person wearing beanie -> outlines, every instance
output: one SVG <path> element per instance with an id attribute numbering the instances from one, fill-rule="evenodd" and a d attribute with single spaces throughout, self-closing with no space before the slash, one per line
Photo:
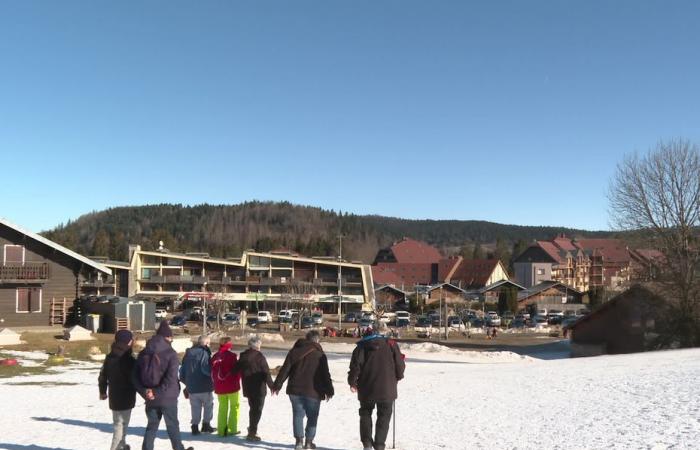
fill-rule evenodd
<path id="1" fill-rule="evenodd" d="M 404 359 L 396 343 L 375 332 L 372 328 L 368 327 L 352 354 L 348 375 L 348 383 L 352 392 L 357 394 L 360 405 L 359 413 L 360 419 L 360 438 L 364 450 L 384 450 L 392 413 L 392 406 L 397 397 L 397 383 L 404 377 L 405 365 Z M 376 406 L 377 416 L 374 437 L 373 432 L 372 413 Z"/>
<path id="2" fill-rule="evenodd" d="M 130 446 L 126 444 L 125 440 L 132 410 L 135 405 L 136 391 L 131 379 L 131 375 L 134 368 L 135 362 L 132 352 L 133 336 L 129 330 L 120 330 L 115 335 L 115 339 L 111 347 L 110 353 L 106 356 L 98 377 L 99 396 L 101 400 L 109 399 L 109 407 L 112 411 L 113 425 L 113 436 L 110 450 L 129 450 Z"/>
<path id="3" fill-rule="evenodd" d="M 211 375 L 219 405 L 218 409 L 217 424 L 217 434 L 222 437 L 239 434 L 238 425 L 239 407 L 240 373 L 238 367 L 238 359 L 236 354 L 232 349 L 231 337 L 221 337 L 219 351 L 212 357 L 211 364 Z"/>
<path id="4" fill-rule="evenodd" d="M 142 445 L 142 450 L 153 450 L 155 438 L 162 418 L 164 418 L 172 450 L 185 450 L 181 437 L 179 426 L 177 405 L 180 389 L 178 376 L 179 368 L 179 362 L 178 355 L 172 347 L 173 333 L 166 321 L 161 321 L 155 336 L 149 339 L 144 350 L 139 353 L 135 369 L 132 374 L 132 379 L 137 391 L 145 400 L 145 408 L 147 419 L 147 424 Z M 194 450 L 191 446 L 186 450 Z"/>

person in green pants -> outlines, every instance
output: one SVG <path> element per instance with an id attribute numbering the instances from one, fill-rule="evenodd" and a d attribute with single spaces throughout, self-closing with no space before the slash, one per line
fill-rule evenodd
<path id="1" fill-rule="evenodd" d="M 232 351 L 232 343 L 230 337 L 223 337 L 220 341 L 220 346 L 218 352 L 212 357 L 211 364 L 212 369 L 211 374 L 215 392 L 219 402 L 217 421 L 217 432 L 219 436 L 224 437 L 230 435 L 236 435 L 240 433 L 238 429 L 239 401 L 240 382 L 241 376 L 238 367 L 238 358 L 235 352 Z"/>

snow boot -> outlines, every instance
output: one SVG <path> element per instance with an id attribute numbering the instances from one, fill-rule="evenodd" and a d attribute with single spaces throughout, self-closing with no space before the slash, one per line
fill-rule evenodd
<path id="1" fill-rule="evenodd" d="M 209 422 L 203 422 L 201 432 L 206 433 L 212 433 L 217 431 L 212 427 L 211 426 Z"/>
<path id="2" fill-rule="evenodd" d="M 191 426 L 191 431 L 192 435 L 199 435 L 200 433 L 198 426 L 197 424 Z"/>
<path id="3" fill-rule="evenodd" d="M 248 441 L 257 442 L 261 441 L 261 438 L 257 435 L 257 431 L 255 430 L 251 430 L 251 428 L 248 428 L 248 433 L 245 439 Z"/>
<path id="4" fill-rule="evenodd" d="M 303 450 L 304 446 L 303 445 L 303 438 L 295 438 L 295 443 L 294 450 Z"/>
<path id="5" fill-rule="evenodd" d="M 311 439 L 307 439 L 305 445 L 304 444 L 304 449 L 316 449 L 316 446 Z"/>

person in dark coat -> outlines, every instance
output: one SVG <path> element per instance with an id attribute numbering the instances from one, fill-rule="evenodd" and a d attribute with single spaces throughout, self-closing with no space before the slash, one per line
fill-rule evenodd
<path id="1" fill-rule="evenodd" d="M 99 395 L 101 400 L 109 399 L 109 407 L 112 411 L 114 428 L 111 450 L 129 450 L 130 446 L 126 444 L 125 440 L 132 410 L 135 405 L 136 391 L 131 379 L 131 375 L 135 365 L 135 359 L 132 353 L 133 335 L 129 330 L 120 330 L 115 335 L 115 340 L 111 347 L 111 352 L 106 356 L 98 378 Z"/>
<path id="2" fill-rule="evenodd" d="M 397 384 L 404 376 L 405 365 L 403 356 L 395 342 L 375 333 L 370 329 L 363 339 L 359 341 L 352 355 L 348 375 L 348 383 L 352 391 L 357 393 L 360 404 L 360 437 L 365 450 L 384 450 L 392 413 L 393 403 L 397 397 Z M 376 431 L 373 439 L 372 432 L 372 413 L 376 405 L 377 411 Z"/>
<path id="3" fill-rule="evenodd" d="M 249 421 L 248 434 L 245 438 L 249 441 L 260 441 L 261 439 L 257 434 L 258 426 L 264 405 L 268 387 L 272 390 L 274 388 L 268 364 L 264 355 L 260 352 L 262 340 L 257 336 L 252 336 L 248 342 L 248 349 L 240 354 L 238 366 L 242 376 L 243 394 L 248 400 L 249 406 Z"/>
<path id="4" fill-rule="evenodd" d="M 185 352 L 179 374 L 180 380 L 185 386 L 185 397 L 189 399 L 191 410 L 191 428 L 193 436 L 200 434 L 199 424 L 202 419 L 201 432 L 210 433 L 215 431 L 211 426 L 214 402 L 213 393 L 214 388 L 211 376 L 211 362 L 210 337 L 201 334 L 195 344 Z"/>
<path id="5" fill-rule="evenodd" d="M 172 450 L 185 450 L 181 437 L 179 427 L 177 404 L 180 389 L 178 377 L 179 359 L 171 344 L 173 339 L 172 331 L 164 319 L 160 324 L 155 336 L 149 339 L 144 350 L 139 353 L 132 379 L 137 391 L 146 401 L 145 409 L 148 421 L 141 450 L 153 450 L 156 434 L 159 427 L 161 418 L 165 419 L 166 428 L 171 442 Z M 186 450 L 194 450 L 191 446 Z"/>
<path id="6" fill-rule="evenodd" d="M 334 390 L 330 375 L 327 358 L 320 344 L 320 335 L 317 331 L 313 330 L 307 333 L 305 339 L 299 339 L 287 355 L 274 383 L 274 393 L 278 393 L 285 381 L 289 378 L 286 392 L 289 396 L 293 410 L 293 429 L 295 440 L 295 450 L 316 448 L 314 443 L 321 400 L 330 400 L 334 394 Z M 308 419 L 305 431 L 303 423 L 304 415 Z"/>

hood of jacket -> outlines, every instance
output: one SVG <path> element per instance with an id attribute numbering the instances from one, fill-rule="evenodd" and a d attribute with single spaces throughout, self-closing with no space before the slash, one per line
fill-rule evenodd
<path id="1" fill-rule="evenodd" d="M 219 352 L 223 352 L 230 351 L 233 345 L 233 343 L 232 342 L 228 342 L 220 346 L 219 351 Z"/>
<path id="2" fill-rule="evenodd" d="M 171 343 L 169 342 L 163 337 L 159 335 L 154 335 L 147 343 L 145 349 L 152 352 L 156 354 L 164 352 L 172 349 Z"/>
<path id="3" fill-rule="evenodd" d="M 360 340 L 356 345 L 360 346 L 369 351 L 375 351 L 379 348 L 382 343 L 386 338 L 380 335 L 375 334 L 373 335 L 367 336 Z"/>
<path id="4" fill-rule="evenodd" d="M 110 356 L 120 357 L 126 354 L 132 354 L 132 347 L 127 344 L 119 342 L 115 342 L 111 344 L 111 349 Z"/>

